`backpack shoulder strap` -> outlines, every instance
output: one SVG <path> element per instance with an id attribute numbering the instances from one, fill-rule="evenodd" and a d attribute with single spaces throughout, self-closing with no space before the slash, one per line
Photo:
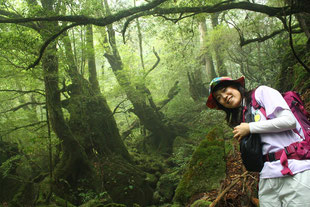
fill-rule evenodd
<path id="1" fill-rule="evenodd" d="M 251 97 L 251 105 L 252 105 L 254 109 L 259 109 L 264 116 L 268 119 L 266 113 L 265 109 L 261 105 L 260 106 L 256 100 L 255 95 L 255 93 L 256 89 L 255 88 L 252 92 Z"/>

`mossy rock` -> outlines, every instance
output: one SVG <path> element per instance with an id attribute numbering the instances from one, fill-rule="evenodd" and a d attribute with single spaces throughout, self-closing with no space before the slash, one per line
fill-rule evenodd
<path id="1" fill-rule="evenodd" d="M 193 195 L 212 190 L 218 188 L 221 180 L 225 178 L 225 169 L 226 165 L 224 159 L 224 144 L 223 137 L 224 135 L 222 130 L 218 128 L 214 128 L 200 144 L 195 151 L 189 163 L 186 171 L 176 190 L 173 200 L 182 204 L 185 205 Z"/>

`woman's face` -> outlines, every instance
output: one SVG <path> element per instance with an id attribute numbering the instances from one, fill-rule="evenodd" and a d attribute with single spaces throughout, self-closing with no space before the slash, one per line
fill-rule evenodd
<path id="1" fill-rule="evenodd" d="M 214 98 L 223 106 L 226 108 L 236 108 L 240 106 L 242 97 L 240 92 L 239 91 L 235 86 L 226 86 L 222 88 L 221 88 L 213 93 Z"/>

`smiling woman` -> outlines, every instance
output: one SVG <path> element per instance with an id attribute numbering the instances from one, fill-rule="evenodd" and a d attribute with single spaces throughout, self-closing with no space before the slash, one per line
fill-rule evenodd
<path id="1" fill-rule="evenodd" d="M 214 91 L 214 96 L 217 102 L 227 108 L 235 108 L 240 106 L 241 102 L 241 94 L 237 89 L 236 87 L 232 85 L 233 86 L 223 86 L 215 92 Z"/>
<path id="2" fill-rule="evenodd" d="M 257 163 L 261 161 L 263 166 L 260 170 L 259 193 L 260 207 L 269 206 L 302 206 L 310 204 L 310 200 L 309 196 L 310 190 L 309 184 L 310 164 L 310 160 L 307 158 L 298 159 L 292 156 L 300 153 L 296 148 L 288 153 L 288 148 L 294 143 L 299 143 L 305 138 L 303 133 L 295 133 L 295 131 L 301 132 L 301 127 L 296 120 L 284 98 L 277 90 L 266 86 L 260 86 L 254 90 L 250 91 L 245 90 L 244 77 L 234 80 L 228 77 L 219 77 L 212 80 L 210 84 L 210 94 L 207 101 L 207 105 L 209 108 L 222 110 L 226 112 L 226 119 L 233 129 L 234 138 L 243 142 L 249 134 L 257 134 L 261 135 L 252 139 L 261 139 L 262 147 L 257 150 L 261 150 L 264 158 L 256 159 Z M 249 114 L 255 118 L 247 123 L 243 122 L 246 120 L 242 112 Z M 280 158 L 269 159 L 272 155 L 281 153 Z M 253 100 L 259 104 L 258 109 L 252 106 Z M 265 115 L 260 111 L 260 107 L 265 109 Z"/>

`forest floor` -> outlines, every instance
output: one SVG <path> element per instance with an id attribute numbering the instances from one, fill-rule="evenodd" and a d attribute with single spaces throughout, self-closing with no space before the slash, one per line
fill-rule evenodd
<path id="1" fill-rule="evenodd" d="M 237 149 L 227 157 L 226 168 L 226 178 L 222 181 L 220 189 L 204 193 L 194 196 L 188 206 L 197 200 L 203 200 L 210 201 L 217 204 L 217 206 L 224 207 L 253 207 L 258 206 L 257 191 L 258 173 L 247 172 L 243 165 L 241 160 L 241 156 L 238 148 L 234 148 Z"/>

